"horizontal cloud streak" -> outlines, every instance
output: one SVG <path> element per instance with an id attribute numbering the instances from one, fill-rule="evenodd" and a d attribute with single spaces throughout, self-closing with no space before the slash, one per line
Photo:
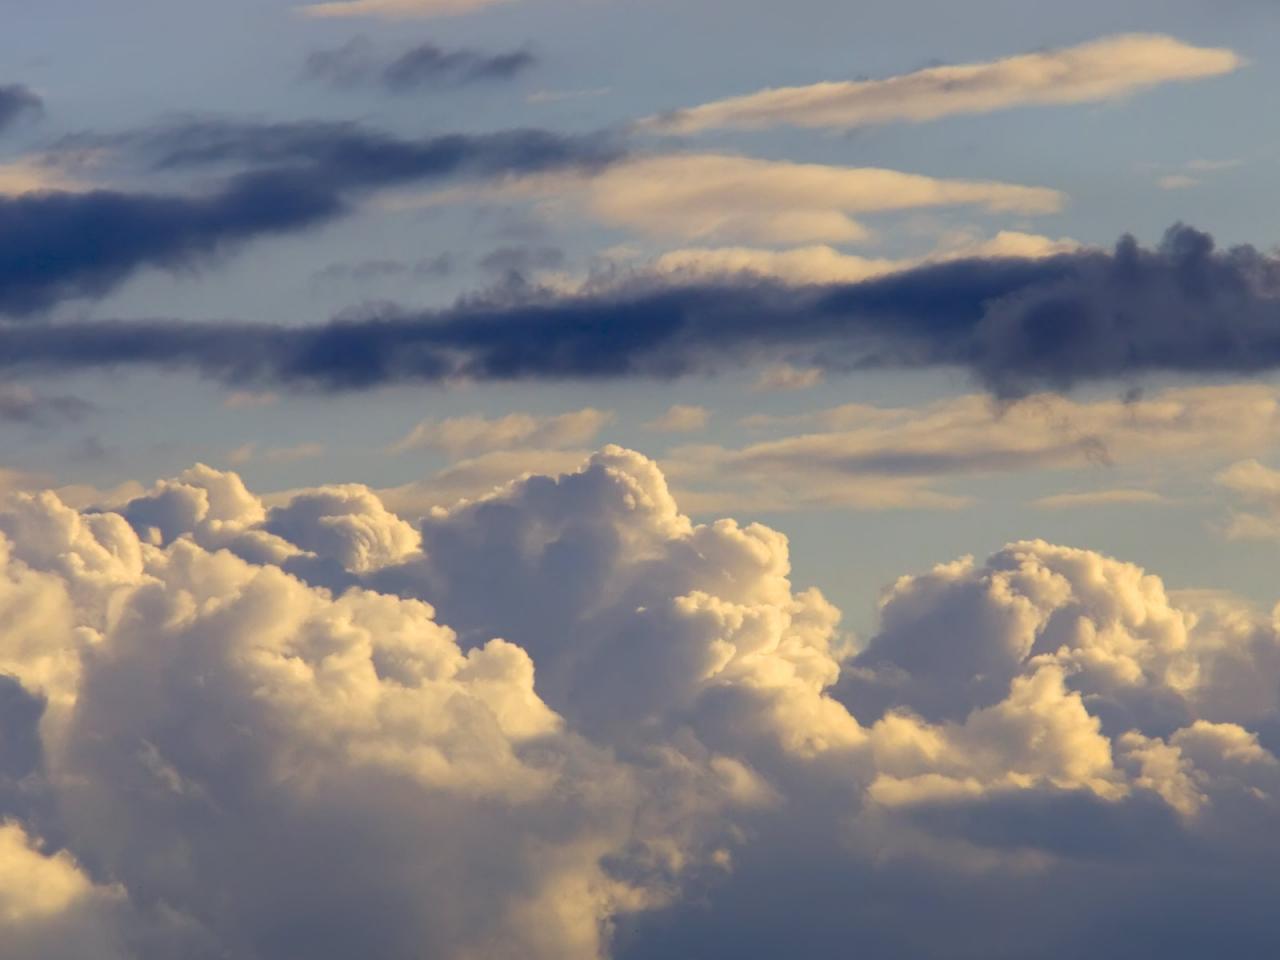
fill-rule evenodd
<path id="1" fill-rule="evenodd" d="M 833 82 L 766 90 L 685 109 L 649 119 L 644 125 L 673 132 L 690 133 L 713 128 L 758 129 L 781 125 L 844 128 L 899 121 L 922 122 L 952 115 L 984 113 L 1026 105 L 1072 104 L 1107 100 L 1173 81 L 1199 79 L 1233 72 L 1243 64 L 1242 58 L 1229 49 L 1196 47 L 1163 35 L 1134 34 L 1110 37 L 1073 47 L 1016 56 L 983 63 L 933 67 L 880 80 Z"/>
<path id="2" fill-rule="evenodd" d="M 535 65 L 538 59 L 526 49 L 494 54 L 463 48 L 448 50 L 431 43 L 423 43 L 389 60 L 377 54 L 371 43 L 363 38 L 357 38 L 338 48 L 313 52 L 306 59 L 306 73 L 312 78 L 340 87 L 355 87 L 375 82 L 395 94 L 463 86 L 491 81 L 510 80 Z"/>
<path id="3" fill-rule="evenodd" d="M 513 0 L 333 0 L 335 1 L 308 5 L 298 8 L 304 15 L 319 18 L 349 18 L 368 17 L 386 19 L 409 19 L 459 15 L 488 7 L 510 2 Z"/>
<path id="4" fill-rule="evenodd" d="M 862 283 L 840 286 L 790 287 L 749 278 L 737 283 L 669 287 L 648 282 L 570 297 L 463 301 L 452 309 L 429 313 L 388 312 L 345 316 L 320 326 L 289 328 L 242 323 L 98 322 L 0 328 L 0 368 L 12 373 L 137 365 L 191 369 L 229 383 L 285 384 L 331 389 L 366 388 L 396 382 L 433 382 L 462 377 L 480 380 L 593 379 L 643 376 L 669 378 L 779 360 L 836 371 L 946 366 L 962 368 L 1001 397 L 1041 388 L 1066 389 L 1081 381 L 1134 377 L 1148 372 L 1251 373 L 1280 367 L 1280 263 L 1247 246 L 1217 253 L 1209 235 L 1178 226 L 1152 251 L 1125 237 L 1112 252 L 1084 251 L 1036 260 L 967 260 L 927 266 Z"/>
<path id="5" fill-rule="evenodd" d="M 197 122 L 116 138 L 83 138 L 68 145 L 121 145 L 144 151 L 158 169 L 171 170 L 212 165 L 242 168 L 207 195 L 133 193 L 110 190 L 32 193 L 0 198 L 0 312 L 29 315 L 68 297 L 103 295 L 141 266 L 177 267 L 253 238 L 305 229 L 343 214 L 360 192 L 387 186 L 459 176 L 482 176 L 604 163 L 614 152 L 601 138 L 564 136 L 533 130 L 402 140 L 346 124 L 250 125 Z"/>

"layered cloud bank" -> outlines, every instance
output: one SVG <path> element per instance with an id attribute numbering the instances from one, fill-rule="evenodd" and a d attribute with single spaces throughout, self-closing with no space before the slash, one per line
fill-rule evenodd
<path id="1" fill-rule="evenodd" d="M 1169 595 L 1157 577 L 1115 559 L 1037 541 L 1011 544 L 983 563 L 969 557 L 900 579 L 882 597 L 878 632 L 861 644 L 839 632 L 839 613 L 818 592 L 791 585 L 787 540 L 773 529 L 726 520 L 696 525 L 681 513 L 657 467 L 643 456 L 610 446 L 565 476 L 531 476 L 409 524 L 360 485 L 317 487 L 269 509 L 233 475 L 199 466 L 110 512 L 74 511 L 51 494 L 14 496 L 0 512 L 0 925 L 7 958 L 317 957 L 568 958 L 869 953 L 879 956 L 1123 956 L 1138 941 L 1175 956 L 1270 953 L 1277 944 L 1265 882 L 1275 858 L 1280 637 L 1273 619 L 1223 595 Z"/>
<path id="2" fill-rule="evenodd" d="M 135 321 L 0 326 L 0 370 L 17 373 L 137 366 L 189 369 L 230 384 L 348 389 L 456 378 L 511 381 L 683 376 L 767 363 L 847 373 L 865 369 L 950 367 L 964 370 L 1001 397 L 1151 373 L 1252 373 L 1280 368 L 1280 261 L 1249 246 L 1217 251 L 1210 235 L 1178 225 L 1152 250 L 1126 236 L 1110 251 L 1085 249 L 1037 258 L 978 258 L 928 264 L 852 284 L 790 286 L 749 273 L 689 284 L 645 276 L 572 295 L 520 290 L 466 299 L 451 309 L 422 313 L 384 308 L 350 314 L 323 325 L 292 327 L 238 323 Z M 30 256 L 21 250 L 7 258 L 19 265 Z"/>

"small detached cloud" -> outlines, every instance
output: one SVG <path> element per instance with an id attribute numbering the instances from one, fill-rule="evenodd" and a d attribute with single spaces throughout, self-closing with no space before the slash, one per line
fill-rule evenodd
<path id="1" fill-rule="evenodd" d="M 1198 47 L 1159 34 L 1132 34 L 1108 37 L 1073 47 L 1014 56 L 988 62 L 935 67 L 877 80 L 824 82 L 806 86 L 778 88 L 713 102 L 649 118 L 644 126 L 668 132 L 691 133 L 709 129 L 763 129 L 782 125 L 843 129 L 893 122 L 924 122 L 954 115 L 987 113 L 1027 105 L 1056 105 L 1107 101 L 1171 82 L 1195 80 L 1227 74 L 1242 67 L 1245 60 L 1230 49 Z"/>
<path id="2" fill-rule="evenodd" d="M 303 15 L 316 18 L 373 18 L 395 20 L 420 19 L 462 15 L 513 1 L 509 0 L 336 0 L 338 1 L 306 5 L 298 8 Z"/>
<path id="3" fill-rule="evenodd" d="M 1231 464 L 1215 477 L 1216 484 L 1235 494 L 1238 499 L 1254 509 L 1247 511 L 1233 510 L 1224 532 L 1228 539 L 1243 540 L 1280 540 L 1280 471 L 1264 465 L 1254 458 Z"/>
<path id="4" fill-rule="evenodd" d="M 1152 504 L 1167 504 L 1169 499 L 1154 491 L 1139 489 L 1110 489 L 1090 491 L 1061 493 L 1037 498 L 1031 505 L 1044 509 L 1052 510 Z"/>
<path id="5" fill-rule="evenodd" d="M 43 99 L 27 86 L 20 84 L 0 85 L 0 134 L 25 116 L 38 115 L 43 111 Z"/>
<path id="6" fill-rule="evenodd" d="M 547 417 L 519 412 L 492 419 L 477 415 L 437 420 L 424 420 L 390 448 L 390 452 L 403 453 L 415 450 L 439 450 L 453 456 L 526 448 L 558 449 L 589 444 L 614 418 L 614 412 L 588 408 Z"/>
<path id="7" fill-rule="evenodd" d="M 675 433 L 686 433 L 697 432 L 705 429 L 711 418 L 711 411 L 704 407 L 693 405 L 673 405 L 662 415 L 644 424 L 645 428 L 654 432 Z"/>
<path id="8" fill-rule="evenodd" d="M 305 71 L 310 78 L 338 87 L 350 88 L 375 85 L 396 94 L 403 94 L 460 87 L 489 82 L 511 80 L 536 65 L 537 59 L 529 50 L 515 50 L 492 54 L 464 48 L 448 50 L 431 43 L 423 43 L 402 53 L 389 57 L 380 53 L 372 42 L 364 38 L 356 38 L 334 49 L 316 51 L 307 56 Z"/>
<path id="9" fill-rule="evenodd" d="M 73 395 L 41 395 L 24 384 L 0 384 L 0 421 L 38 426 L 49 426 L 61 423 L 74 423 L 83 420 L 98 408 L 93 404 Z"/>

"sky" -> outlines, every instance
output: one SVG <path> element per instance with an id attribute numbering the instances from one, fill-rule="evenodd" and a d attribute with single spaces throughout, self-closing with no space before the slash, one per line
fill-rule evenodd
<path id="1" fill-rule="evenodd" d="M 0 707 L 0 958 L 540 958 L 1011 957 L 1271 955 L 1280 939 L 1266 892 L 1280 808 L 1280 455 L 1280 199 L 1272 185 L 1279 160 L 1280 10 L 1271 0 L 1086 0 L 1069 6 L 990 0 L 682 0 L 0 1 Z"/>

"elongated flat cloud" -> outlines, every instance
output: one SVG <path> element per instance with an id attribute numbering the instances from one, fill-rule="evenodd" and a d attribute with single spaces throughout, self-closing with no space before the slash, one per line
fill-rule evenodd
<path id="1" fill-rule="evenodd" d="M 967 371 L 992 392 L 1006 397 L 1100 380 L 1129 380 L 1155 371 L 1193 374 L 1262 372 L 1280 367 L 1280 262 L 1249 247 L 1216 252 L 1210 236 L 1179 226 L 1151 251 L 1125 237 L 1113 251 L 1086 250 L 1038 259 L 972 259 L 925 266 L 857 284 L 793 287 L 753 278 L 683 286 L 645 281 L 572 296 L 508 294 L 466 300 L 449 310 L 421 313 L 374 309 L 310 327 L 147 321 L 83 322 L 36 327 L 0 326 L 0 369 L 11 374 L 133 366 L 189 369 L 240 388 L 288 385 L 331 390 L 368 388 L 393 383 L 438 383 L 450 378 L 509 381 L 688 376 L 779 361 L 845 375 L 863 369 L 951 367 Z"/>
<path id="2" fill-rule="evenodd" d="M 487 82 L 512 79 L 536 64 L 536 58 L 528 50 L 515 50 L 492 54 L 465 48 L 445 49 L 431 43 L 423 43 L 391 58 L 380 55 L 371 42 L 357 37 L 338 48 L 315 51 L 306 58 L 306 72 L 309 77 L 340 87 L 354 87 L 375 83 L 392 92 L 401 94 L 452 88 Z"/>
<path id="3" fill-rule="evenodd" d="M 1161 943 L 1164 957 L 1203 957 L 1208 943 L 1241 957 L 1276 943 L 1268 882 L 1278 851 L 1280 636 L 1271 618 L 1228 599 L 1168 594 L 1157 575 L 1094 552 L 1029 540 L 899 577 L 884 594 L 875 633 L 856 647 L 839 633 L 839 612 L 815 590 L 793 587 L 787 538 L 761 524 L 695 523 L 681 513 L 656 465 L 635 452 L 608 446 L 563 475 L 527 477 L 409 525 L 361 485 L 318 486 L 269 508 L 234 475 L 198 465 L 109 511 L 73 510 L 52 493 L 14 496 L 0 515 L 0 928 L 7 960 L 153 960 L 257 957 L 589 960 L 716 955 L 775 960 L 786 943 L 808 955 L 951 956 L 960 941 L 975 955 L 996 956 L 1013 940 L 1050 959 L 1115 954 L 1108 944 Z M 1169 903 L 1213 903 L 1212 910 L 1169 911 Z"/>
<path id="4" fill-rule="evenodd" d="M 65 298 L 103 295 L 143 266 L 180 267 L 252 239 L 302 230 L 341 216 L 365 192 L 392 185 L 460 177 L 480 177 L 607 161 L 614 151 L 598 138 L 567 137 L 535 130 L 403 140 L 347 124 L 308 123 L 256 125 L 196 122 L 102 140 L 143 153 L 158 169 L 230 168 L 235 171 L 217 188 L 206 194 L 133 193 L 110 190 L 36 192 L 0 197 L 0 313 L 31 315 Z"/>
<path id="5" fill-rule="evenodd" d="M 969 243 L 916 258 L 867 257 L 849 253 L 824 245 L 779 250 L 747 247 L 689 247 L 669 251 L 654 259 L 653 269 L 684 278 L 721 277 L 744 274 L 778 279 L 791 284 L 825 284 L 854 283 L 931 263 L 974 258 L 1030 258 L 1047 257 L 1078 250 L 1081 245 L 1067 238 L 1057 239 L 1015 231 L 1001 231 L 988 240 Z"/>
<path id="6" fill-rule="evenodd" d="M 940 207 L 973 207 L 989 213 L 1049 214 L 1058 211 L 1066 198 L 1057 190 L 998 182 L 937 178 L 892 170 L 774 161 L 724 154 L 696 153 L 635 157 L 583 174 L 522 177 L 487 191 L 498 195 L 578 203 L 590 216 L 604 223 L 662 237 L 787 245 L 793 244 L 865 241 L 871 234 L 856 215 Z M 469 198 L 474 193 L 460 189 L 453 195 Z"/>
<path id="7" fill-rule="evenodd" d="M 769 89 L 648 118 L 645 126 L 686 134 L 715 128 L 758 129 L 779 126 L 847 128 L 893 122 L 923 122 L 953 115 L 984 113 L 1021 106 L 1085 103 L 1112 99 L 1170 82 L 1200 79 L 1230 73 L 1244 64 L 1242 58 L 1230 49 L 1196 47 L 1161 34 L 1134 34 L 1109 37 L 1073 47 L 1015 56 L 983 63 L 935 67 L 879 80 L 828 82 L 805 86 Z"/>
<path id="8" fill-rule="evenodd" d="M 487 418 L 479 415 L 422 421 L 391 448 L 392 452 L 402 453 L 417 449 L 438 449 L 453 455 L 472 454 L 525 447 L 551 448 L 578 447 L 592 443 L 600 431 L 613 420 L 613 413 L 589 407 L 559 415 L 541 416 L 524 413 L 515 413 L 495 418 Z"/>
<path id="9" fill-rule="evenodd" d="M 939 486 L 957 477 L 985 477 L 1028 471 L 1089 471 L 1141 462 L 1204 463 L 1268 451 L 1280 440 L 1280 393 L 1262 384 L 1168 389 L 1140 399 L 1077 401 L 1049 393 L 1002 404 L 979 394 L 913 407 L 888 407 L 854 404 L 792 416 L 755 415 L 741 424 L 768 437 L 735 449 L 711 444 L 688 445 L 669 450 L 663 465 L 696 511 L 735 509 L 784 511 L 817 507 L 867 509 L 962 506 L 969 502 Z M 1051 508 L 1111 503 L 1160 501 L 1158 494 L 1135 489 L 1059 495 L 1037 502 Z"/>
<path id="10" fill-rule="evenodd" d="M 320 18 L 355 18 L 366 17 L 388 19 L 411 19 L 461 15 L 512 1 L 508 0 L 335 0 L 337 1 L 309 5 L 298 8 L 305 16 Z"/>

